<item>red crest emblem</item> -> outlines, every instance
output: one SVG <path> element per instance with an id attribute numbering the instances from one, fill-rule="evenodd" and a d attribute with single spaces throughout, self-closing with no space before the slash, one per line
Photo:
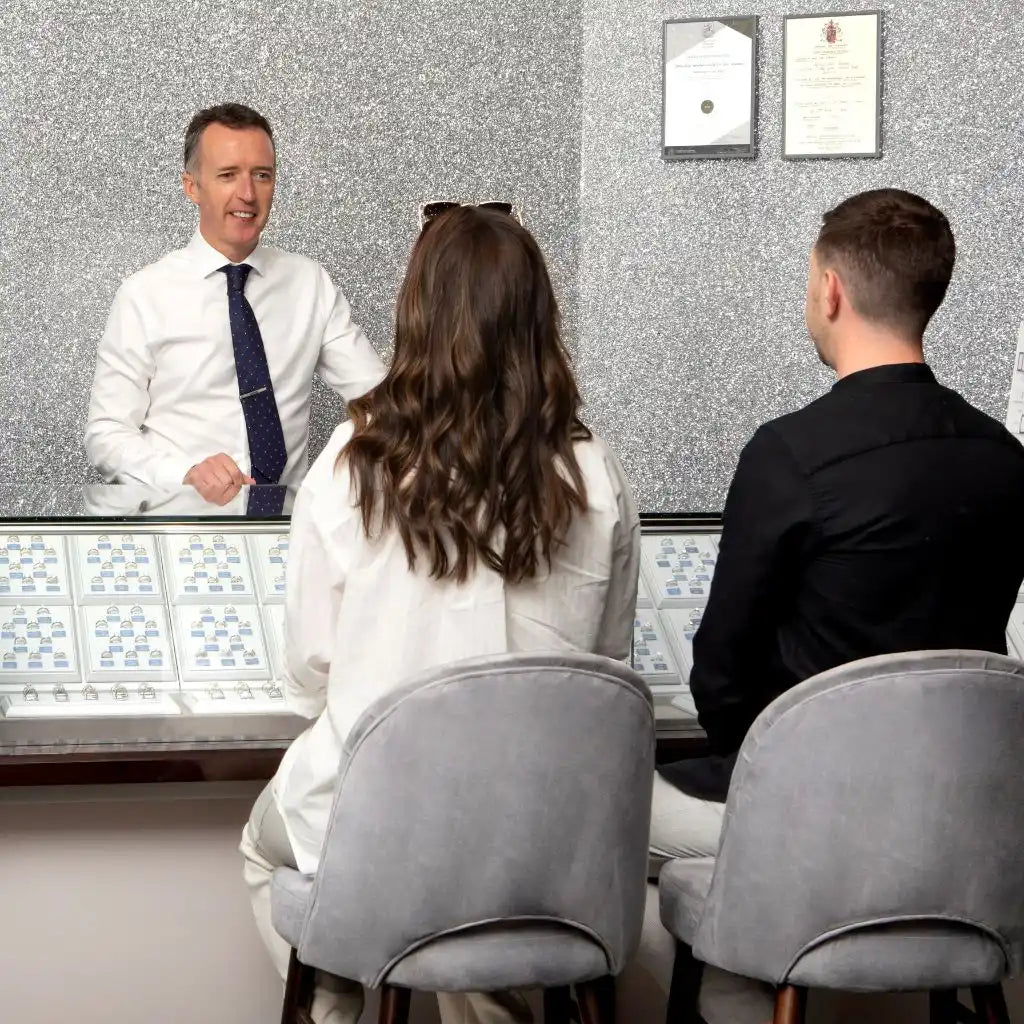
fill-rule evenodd
<path id="1" fill-rule="evenodd" d="M 822 32 L 823 37 L 826 42 L 831 45 L 837 43 L 841 35 L 841 31 L 839 27 L 834 21 L 830 20 L 824 28 Z"/>

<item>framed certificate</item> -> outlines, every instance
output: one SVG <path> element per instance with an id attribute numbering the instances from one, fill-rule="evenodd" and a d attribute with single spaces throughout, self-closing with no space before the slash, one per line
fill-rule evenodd
<path id="1" fill-rule="evenodd" d="M 816 15 L 791 15 L 784 18 L 784 55 L 782 155 L 784 159 L 877 158 L 882 156 L 882 13 L 878 11 Z"/>
<path id="2" fill-rule="evenodd" d="M 704 158 L 753 158 L 755 153 L 757 16 L 710 19 L 683 19 L 666 21 L 663 25 L 663 92 L 662 155 L 665 160 Z"/>

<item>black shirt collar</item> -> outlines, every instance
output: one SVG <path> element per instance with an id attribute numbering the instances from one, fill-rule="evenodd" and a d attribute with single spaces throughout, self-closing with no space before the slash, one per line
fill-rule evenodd
<path id="1" fill-rule="evenodd" d="M 895 383 L 935 383 L 935 378 L 930 368 L 924 363 L 895 363 L 870 368 L 852 373 L 837 381 L 831 390 L 844 389 L 868 385 Z"/>

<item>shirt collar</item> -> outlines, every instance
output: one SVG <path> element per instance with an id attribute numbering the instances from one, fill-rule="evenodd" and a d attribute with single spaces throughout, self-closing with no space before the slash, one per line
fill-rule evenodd
<path id="1" fill-rule="evenodd" d="M 221 253 L 208 243 L 197 228 L 186 248 L 190 260 L 200 277 L 206 278 L 231 262 Z M 243 262 L 249 265 L 261 276 L 266 272 L 269 254 L 261 239 L 257 246 Z"/>
<path id="2" fill-rule="evenodd" d="M 844 390 L 861 386 L 894 383 L 935 383 L 935 378 L 930 368 L 924 363 L 895 363 L 870 368 L 852 373 L 837 381 L 831 390 Z"/>

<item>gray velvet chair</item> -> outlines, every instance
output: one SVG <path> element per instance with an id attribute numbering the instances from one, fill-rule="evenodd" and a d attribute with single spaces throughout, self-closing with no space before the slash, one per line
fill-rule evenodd
<path id="1" fill-rule="evenodd" d="M 698 1022 L 697 995 L 703 963 L 777 985 L 776 1023 L 799 1024 L 808 987 L 858 991 L 929 990 L 933 1024 L 953 1024 L 956 1020 L 1009 1021 L 1000 983 L 1024 967 L 1024 665 L 1004 656 L 970 651 L 939 651 L 873 657 L 818 675 L 782 695 L 759 716 L 744 741 L 731 784 L 718 858 L 671 861 L 659 879 L 661 920 L 678 941 L 668 1016 L 669 1024 Z M 958 1003 L 957 989 L 972 988 L 976 1017 Z"/>
<path id="2" fill-rule="evenodd" d="M 272 880 L 274 928 L 294 947 L 282 1023 L 305 1021 L 314 968 L 382 989 L 380 1021 L 401 1024 L 407 1019 L 410 990 L 459 992 L 544 987 L 545 1015 L 567 1021 L 573 984 L 585 1024 L 610 1024 L 614 1019 L 614 979 L 638 945 L 643 912 L 654 754 L 654 720 L 650 692 L 639 676 L 619 662 L 592 655 L 561 653 L 501 656 L 461 662 L 423 675 L 375 702 L 362 716 L 345 743 L 330 825 L 316 877 L 280 868 Z"/>

